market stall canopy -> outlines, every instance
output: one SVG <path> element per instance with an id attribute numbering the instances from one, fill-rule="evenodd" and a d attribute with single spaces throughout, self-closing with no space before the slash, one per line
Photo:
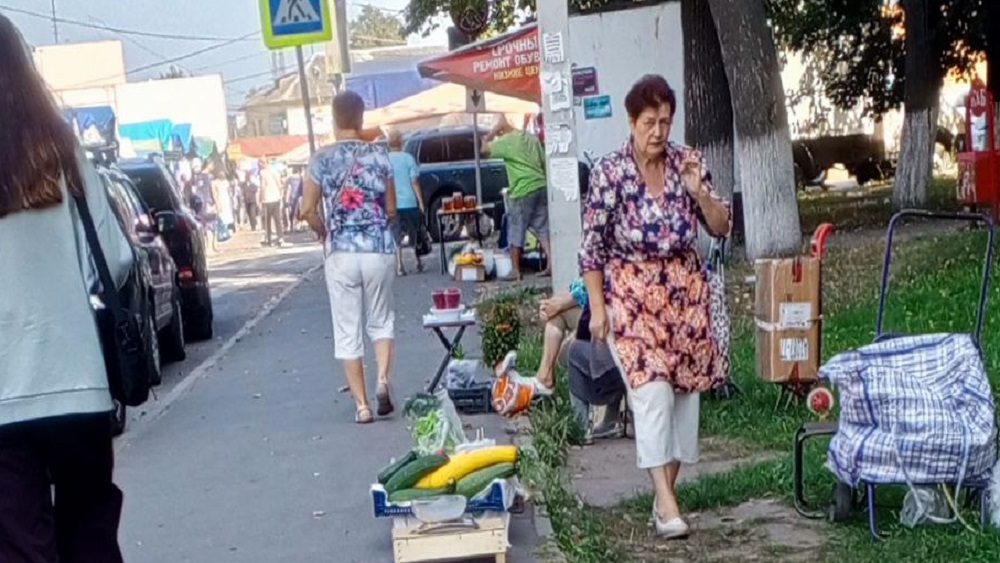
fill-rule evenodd
<path id="1" fill-rule="evenodd" d="M 423 61 L 417 65 L 421 76 L 485 91 L 513 97 L 541 104 L 540 69 L 540 56 L 537 24 L 532 24 L 501 35 L 467 46 L 443 56 Z"/>
<path id="2" fill-rule="evenodd" d="M 307 165 L 311 157 L 311 153 L 309 143 L 307 142 L 278 157 L 275 159 L 281 161 L 291 166 L 303 166 Z"/>
<path id="3" fill-rule="evenodd" d="M 119 137 L 129 138 L 138 152 L 140 147 L 149 147 L 153 146 L 152 141 L 156 141 L 158 145 L 159 149 L 149 152 L 161 152 L 171 146 L 172 133 L 174 129 L 174 123 L 170 120 L 152 120 L 152 121 L 124 124 L 118 126 Z"/>
<path id="4" fill-rule="evenodd" d="M 307 136 L 295 136 L 285 135 L 283 136 L 270 136 L 245 138 L 234 140 L 229 144 L 238 146 L 241 154 L 244 158 L 277 157 L 309 141 Z"/>
<path id="5" fill-rule="evenodd" d="M 461 113 L 466 113 L 466 87 L 456 84 L 444 84 L 435 88 L 399 101 L 386 107 L 367 112 L 365 113 L 365 127 L 378 127 L 399 124 L 429 118 Z M 517 98 L 487 92 L 485 103 L 486 113 L 521 114 L 532 114 L 538 112 L 537 104 Z"/>
<path id="6" fill-rule="evenodd" d="M 217 148 L 216 142 L 212 139 L 207 137 L 195 137 L 194 140 L 195 147 L 198 157 L 204 160 L 208 159 L 215 154 L 216 154 Z"/>
<path id="7" fill-rule="evenodd" d="M 174 147 L 179 149 L 185 154 L 190 151 L 193 138 L 192 133 L 192 125 L 189 123 L 181 123 L 177 124 L 174 124 L 171 134 L 172 140 Z"/>
<path id="8" fill-rule="evenodd" d="M 64 110 L 64 116 L 73 124 L 79 138 L 84 146 L 107 146 L 113 144 L 116 138 L 115 129 L 116 118 L 113 109 L 109 106 L 98 106 L 94 107 L 68 108 Z"/>

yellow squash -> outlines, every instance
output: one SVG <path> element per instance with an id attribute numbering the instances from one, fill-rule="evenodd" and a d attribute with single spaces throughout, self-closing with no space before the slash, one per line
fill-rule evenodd
<path id="1" fill-rule="evenodd" d="M 445 487 L 450 482 L 456 482 L 466 476 L 481 469 L 500 463 L 512 463 L 516 462 L 518 455 L 517 447 L 512 445 L 505 445 L 458 453 L 450 457 L 449 462 L 421 478 L 416 484 L 414 488 L 427 489 L 433 489 Z"/>

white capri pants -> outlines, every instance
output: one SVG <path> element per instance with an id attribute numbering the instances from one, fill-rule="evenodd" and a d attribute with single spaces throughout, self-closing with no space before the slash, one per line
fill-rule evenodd
<path id="1" fill-rule="evenodd" d="M 395 276 L 395 254 L 387 254 L 333 252 L 325 259 L 325 275 L 330 302 L 335 344 L 335 358 L 339 360 L 351 360 L 365 357 L 362 325 L 364 319 L 367 333 L 372 341 L 394 339 L 394 322 L 393 283 Z"/>
<path id="2" fill-rule="evenodd" d="M 696 464 L 699 458 L 698 438 L 700 409 L 700 394 L 676 394 L 670 384 L 661 380 L 647 383 L 635 389 L 631 387 L 614 343 L 614 331 L 609 331 L 608 342 L 616 365 L 625 381 L 628 402 L 633 414 L 637 459 L 637 466 L 641 469 L 651 469 L 673 463 Z"/>

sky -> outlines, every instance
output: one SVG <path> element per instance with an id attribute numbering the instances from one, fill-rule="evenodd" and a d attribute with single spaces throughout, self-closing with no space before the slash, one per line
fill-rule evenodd
<path id="1" fill-rule="evenodd" d="M 57 17 L 101 27 L 109 27 L 155 34 L 204 37 L 208 40 L 171 39 L 120 34 L 107 30 L 86 28 L 66 22 L 58 23 L 59 43 L 117 39 L 123 40 L 126 70 L 144 67 L 201 50 L 206 51 L 173 64 L 195 74 L 221 73 L 226 81 L 227 98 L 231 109 L 238 107 L 251 87 L 269 84 L 270 57 L 260 35 L 259 0 L 55 0 Z M 34 46 L 54 44 L 51 0 L 0 0 L 0 10 L 18 26 L 28 43 Z M 349 20 L 355 18 L 366 4 L 398 16 L 408 0 L 347 0 Z M 446 45 L 448 40 L 440 28 L 428 38 L 413 36 L 408 41 L 412 44 Z M 170 68 L 166 63 L 140 72 L 130 73 L 129 80 L 149 79 Z M 21 10 L 47 16 L 42 18 L 10 10 Z M 294 56 L 289 56 L 286 63 L 294 65 Z"/>

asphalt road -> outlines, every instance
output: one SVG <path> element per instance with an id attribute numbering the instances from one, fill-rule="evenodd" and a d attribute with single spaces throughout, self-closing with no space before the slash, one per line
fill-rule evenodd
<path id="1" fill-rule="evenodd" d="M 116 478 L 126 497 L 120 536 L 126 559 L 129 563 L 312 562 L 391 562 L 390 521 L 374 519 L 368 488 L 380 466 L 412 445 L 406 423 L 398 415 L 365 427 L 353 423 L 353 400 L 337 391 L 344 382 L 341 368 L 333 359 L 332 334 L 326 289 L 320 271 L 321 250 L 304 237 L 290 249 L 266 250 L 249 243 L 226 248 L 212 263 L 217 332 L 215 340 L 191 346 L 188 360 L 168 367 L 157 400 L 131 412 L 130 429 L 118 440 Z M 432 288 L 451 283 L 436 274 L 436 261 L 431 261 L 427 273 L 396 281 L 397 333 L 395 391 L 399 400 L 420 389 L 435 370 L 444 352 L 437 340 L 419 325 Z M 537 539 L 530 511 L 512 519 L 510 561 L 531 562 Z M 500 417 L 482 416 L 467 420 L 500 441 L 506 440 Z M 470 353 L 478 349 L 478 336 L 472 330 L 463 342 Z"/>

